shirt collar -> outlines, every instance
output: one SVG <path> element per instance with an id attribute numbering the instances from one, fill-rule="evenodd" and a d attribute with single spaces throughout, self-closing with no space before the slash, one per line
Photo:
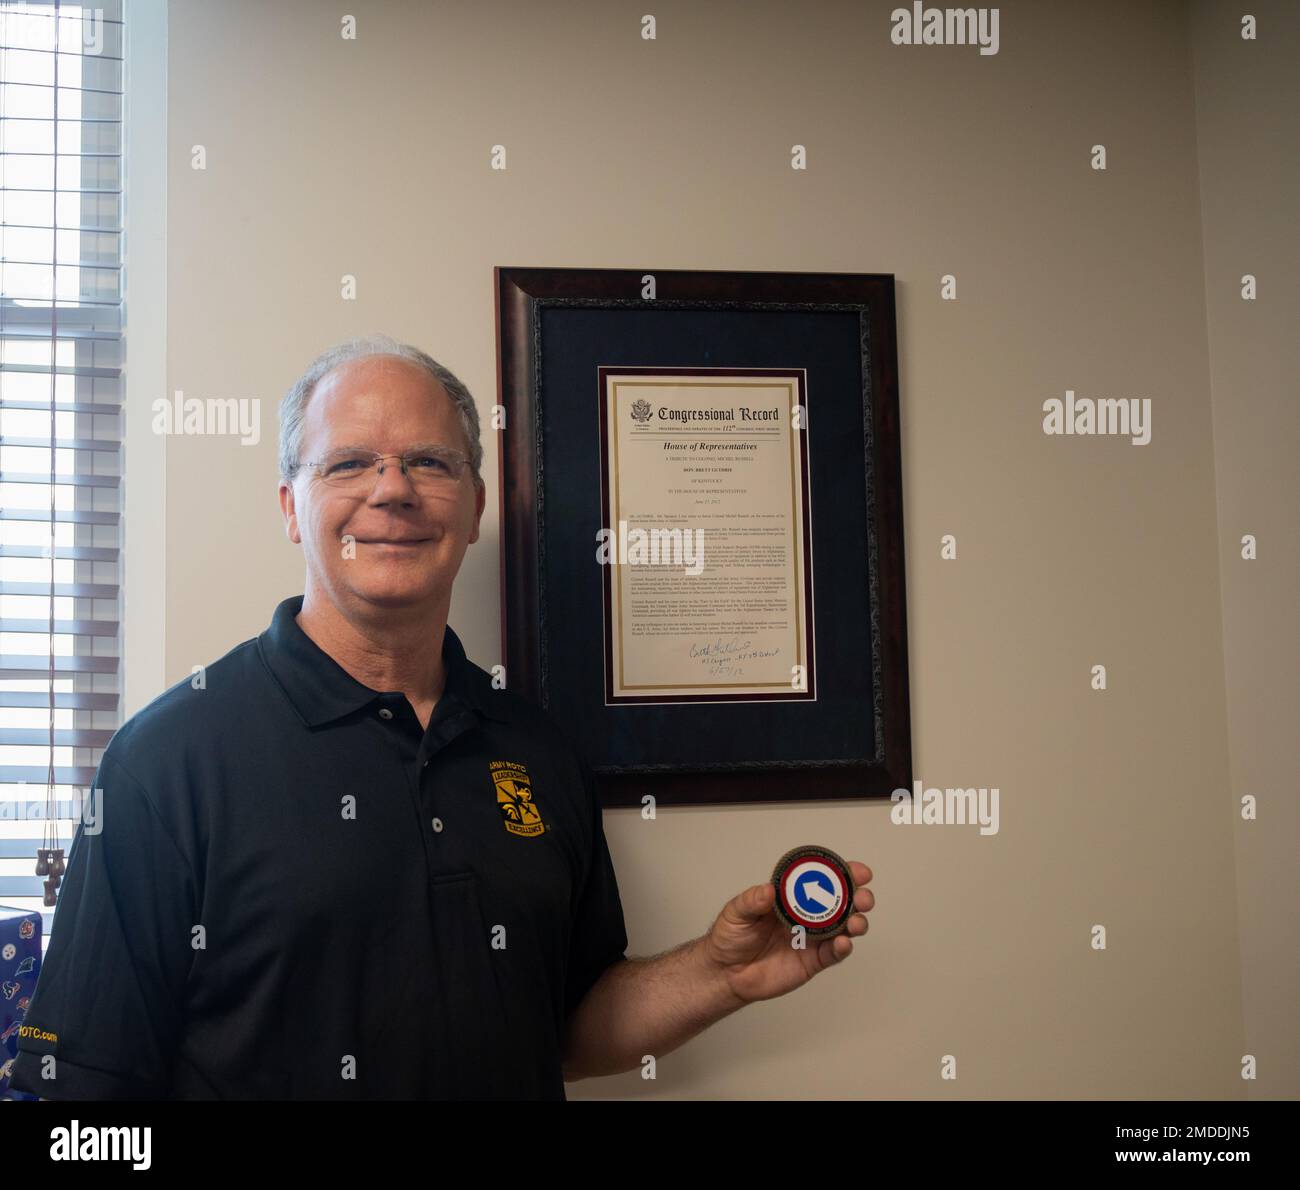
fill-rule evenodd
<path id="1" fill-rule="evenodd" d="M 301 610 L 304 596 L 298 595 L 283 600 L 277 607 L 269 627 L 257 638 L 260 654 L 306 726 L 315 727 L 337 720 L 366 706 L 386 693 L 369 688 L 353 677 L 301 629 L 295 618 Z M 507 721 L 487 674 L 469 661 L 457 635 L 448 624 L 445 628 L 442 653 L 446 674 L 444 697 L 450 696 L 487 718 Z"/>

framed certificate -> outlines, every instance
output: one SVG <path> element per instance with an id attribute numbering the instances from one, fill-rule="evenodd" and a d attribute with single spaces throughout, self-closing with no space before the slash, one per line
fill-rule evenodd
<path id="1" fill-rule="evenodd" d="M 891 276 L 506 268 L 496 269 L 501 497 L 502 632 L 508 685 L 545 708 L 588 757 L 604 804 L 698 803 L 874 797 L 912 786 L 893 284 Z"/>
<path id="2" fill-rule="evenodd" d="M 815 699 L 812 569 L 809 560 L 807 443 L 801 429 L 807 415 L 803 370 L 724 368 L 686 370 L 600 366 L 603 531 L 604 625 L 606 704 Z"/>

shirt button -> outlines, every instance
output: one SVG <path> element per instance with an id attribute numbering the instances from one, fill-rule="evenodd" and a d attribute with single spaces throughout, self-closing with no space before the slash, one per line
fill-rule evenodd
<path id="1" fill-rule="evenodd" d="M 386 707 L 380 709 L 378 713 L 380 717 L 386 720 L 391 720 L 393 717 L 393 712 Z"/>
<path id="2" fill-rule="evenodd" d="M 441 832 L 443 829 L 443 823 L 441 819 L 435 816 L 432 820 L 432 827 L 435 832 Z"/>
<path id="3" fill-rule="evenodd" d="M 429 762 L 430 761 L 426 759 L 423 763 L 423 767 L 428 767 Z"/>

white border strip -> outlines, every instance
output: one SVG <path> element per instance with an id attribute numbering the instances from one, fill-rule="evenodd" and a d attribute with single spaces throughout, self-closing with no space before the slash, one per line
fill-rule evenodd
<path id="1" fill-rule="evenodd" d="M 123 722 L 165 689 L 166 574 L 166 437 L 152 433 L 152 401 L 166 394 L 167 330 L 167 0 L 125 0 L 123 247 L 125 354 L 123 440 L 122 624 Z"/>

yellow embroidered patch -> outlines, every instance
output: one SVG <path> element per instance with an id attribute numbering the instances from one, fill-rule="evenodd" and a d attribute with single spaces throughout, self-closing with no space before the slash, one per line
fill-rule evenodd
<path id="1" fill-rule="evenodd" d="M 525 766 L 513 762 L 493 761 L 489 766 L 505 828 L 513 834 L 524 836 L 539 836 L 546 829 L 533 798 L 530 779 Z"/>

